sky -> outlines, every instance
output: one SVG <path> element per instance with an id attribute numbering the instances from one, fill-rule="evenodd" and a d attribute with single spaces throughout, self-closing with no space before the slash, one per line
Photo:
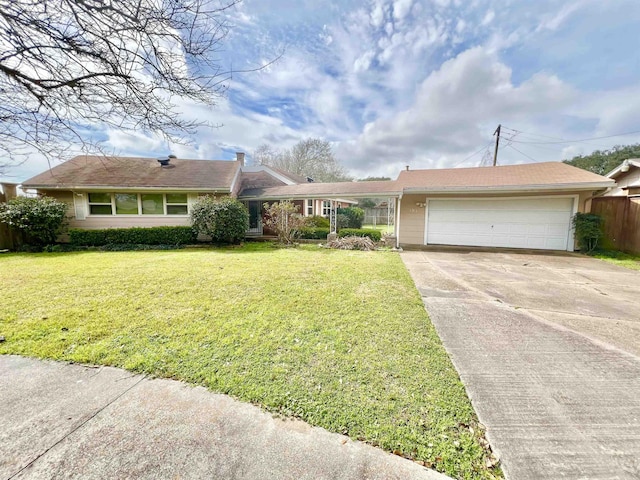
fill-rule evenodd
<path id="1" fill-rule="evenodd" d="M 635 0 L 519 0 L 375 0 L 369 1 L 245 0 L 229 12 L 230 31 L 219 53 L 222 65 L 237 71 L 267 66 L 257 71 L 234 74 L 227 95 L 214 108 L 185 103 L 180 106 L 186 118 L 205 118 L 218 127 L 199 129 L 191 145 L 173 145 L 144 131 L 134 134 L 104 129 L 105 147 L 120 155 L 155 157 L 173 153 L 182 158 L 233 159 L 236 151 L 246 152 L 249 159 L 256 148 L 265 143 L 277 149 L 288 148 L 304 138 L 315 137 L 330 141 L 338 160 L 354 178 L 384 175 L 395 179 L 401 169 L 470 167 L 491 164 L 497 125 L 502 125 L 498 165 L 560 160 L 614 146 L 640 142 L 640 7 Z M 34 156 L 0 180 L 20 182 L 49 168 L 45 160 Z"/>

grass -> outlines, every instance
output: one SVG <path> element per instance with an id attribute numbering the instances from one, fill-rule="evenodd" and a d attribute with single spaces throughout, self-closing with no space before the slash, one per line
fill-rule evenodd
<path id="1" fill-rule="evenodd" d="M 0 313 L 0 334 L 7 338 L 0 346 L 0 353 L 115 366 L 150 375 L 183 380 L 253 403 L 277 414 L 297 417 L 334 432 L 342 433 L 421 462 L 457 478 L 501 478 L 500 469 L 485 466 L 491 457 L 485 449 L 482 429 L 458 376 L 424 310 L 421 299 L 398 255 L 391 252 L 352 252 L 327 250 L 312 246 L 279 250 L 267 244 L 248 244 L 241 248 L 160 251 L 11 254 L 0 255 L 2 309 Z"/>
<path id="2" fill-rule="evenodd" d="M 379 224 L 375 225 L 371 224 L 367 224 L 362 226 L 363 229 L 369 229 L 378 230 L 384 233 L 393 233 L 394 231 L 394 227 L 393 225 Z"/>
<path id="3" fill-rule="evenodd" d="M 602 260 L 624 267 L 635 270 L 640 270 L 640 255 L 634 255 L 621 252 L 617 251 L 602 251 L 600 252 L 596 252 L 593 256 Z"/>

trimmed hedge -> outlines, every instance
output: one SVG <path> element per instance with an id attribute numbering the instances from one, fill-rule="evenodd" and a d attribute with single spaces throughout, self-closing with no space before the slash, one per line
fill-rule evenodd
<path id="1" fill-rule="evenodd" d="M 307 239 L 319 239 L 326 240 L 330 232 L 330 228 L 308 228 L 308 227 L 301 230 L 300 238 Z"/>
<path id="2" fill-rule="evenodd" d="M 305 223 L 308 228 L 330 228 L 330 221 L 328 218 L 317 215 L 305 218 Z"/>
<path id="3" fill-rule="evenodd" d="M 197 235 L 191 227 L 181 226 L 164 226 L 160 227 L 141 228 L 137 227 L 131 228 L 120 228 L 95 230 L 73 229 L 69 230 L 70 244 L 78 246 L 99 246 L 119 244 L 158 245 L 178 245 L 191 244 L 196 242 Z"/>
<path id="4" fill-rule="evenodd" d="M 342 228 L 338 233 L 338 237 L 356 236 L 363 237 L 367 237 L 373 241 L 377 242 L 381 240 L 381 233 L 379 230 L 369 229 L 362 229 Z"/>

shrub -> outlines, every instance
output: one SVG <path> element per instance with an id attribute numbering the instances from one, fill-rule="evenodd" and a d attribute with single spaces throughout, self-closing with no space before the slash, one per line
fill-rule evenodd
<path id="1" fill-rule="evenodd" d="M 78 246 L 96 246 L 133 244 L 142 245 L 181 245 L 195 243 L 196 239 L 196 233 L 191 227 L 181 226 L 162 226 L 164 227 L 104 229 L 97 230 L 69 229 L 70 244 Z"/>
<path id="2" fill-rule="evenodd" d="M 367 237 L 373 241 L 376 242 L 380 241 L 381 237 L 381 232 L 377 230 L 369 229 L 358 229 L 344 228 L 339 231 L 338 234 L 339 237 L 355 236 L 362 237 Z"/>
<path id="3" fill-rule="evenodd" d="M 597 247 L 599 242 L 603 235 L 602 230 L 602 218 L 598 215 L 587 213 L 576 213 L 572 219 L 572 223 L 575 230 L 575 234 L 580 250 L 586 253 L 592 253 Z"/>
<path id="4" fill-rule="evenodd" d="M 305 219 L 298 211 L 300 207 L 287 200 L 285 201 L 277 202 L 270 205 L 267 203 L 264 204 L 265 213 L 264 220 L 265 225 L 276 233 L 279 242 L 286 245 L 291 245 L 301 233 L 305 224 Z"/>
<path id="5" fill-rule="evenodd" d="M 57 237 L 65 227 L 68 205 L 46 196 L 40 197 L 17 197 L 4 204 L 0 204 L 0 222 L 6 223 L 12 228 L 22 231 L 25 235 L 28 242 L 42 245 L 55 243 Z"/>
<path id="6" fill-rule="evenodd" d="M 345 228 L 350 228 L 350 218 L 346 215 L 341 213 L 337 213 L 336 216 L 336 227 L 338 231 Z"/>
<path id="7" fill-rule="evenodd" d="M 210 196 L 206 196 L 198 199 L 192 207 L 191 218 L 192 225 L 196 232 L 210 236 L 214 242 L 227 243 L 233 244 L 238 243 L 244 239 L 249 225 L 249 214 L 247 209 L 243 203 L 229 197 L 218 199 Z"/>
<path id="8" fill-rule="evenodd" d="M 317 215 L 305 218 L 305 227 L 312 228 L 326 228 L 326 229 L 330 228 L 330 219 Z"/>
<path id="9" fill-rule="evenodd" d="M 357 250 L 370 251 L 375 250 L 375 244 L 370 238 L 362 236 L 348 236 L 344 237 L 341 237 L 327 243 L 326 247 L 345 250 Z"/>
<path id="10" fill-rule="evenodd" d="M 321 239 L 326 240 L 326 239 L 330 232 L 330 228 L 315 228 L 303 227 L 300 232 L 300 238 L 307 239 Z"/>
<path id="11" fill-rule="evenodd" d="M 342 227 L 339 219 L 338 223 L 339 228 L 354 228 L 358 229 L 362 228 L 362 226 L 364 219 L 365 213 L 363 209 L 356 207 L 350 207 L 346 208 L 337 208 L 337 214 L 339 218 L 342 214 L 346 219 L 342 221 L 346 224 Z"/>

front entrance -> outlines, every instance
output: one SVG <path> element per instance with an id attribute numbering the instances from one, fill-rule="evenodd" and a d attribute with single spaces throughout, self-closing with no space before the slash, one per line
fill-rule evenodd
<path id="1" fill-rule="evenodd" d="M 246 235 L 263 235 L 263 228 L 261 212 L 261 205 L 260 201 L 248 201 L 247 206 L 249 213 L 249 228 Z"/>

